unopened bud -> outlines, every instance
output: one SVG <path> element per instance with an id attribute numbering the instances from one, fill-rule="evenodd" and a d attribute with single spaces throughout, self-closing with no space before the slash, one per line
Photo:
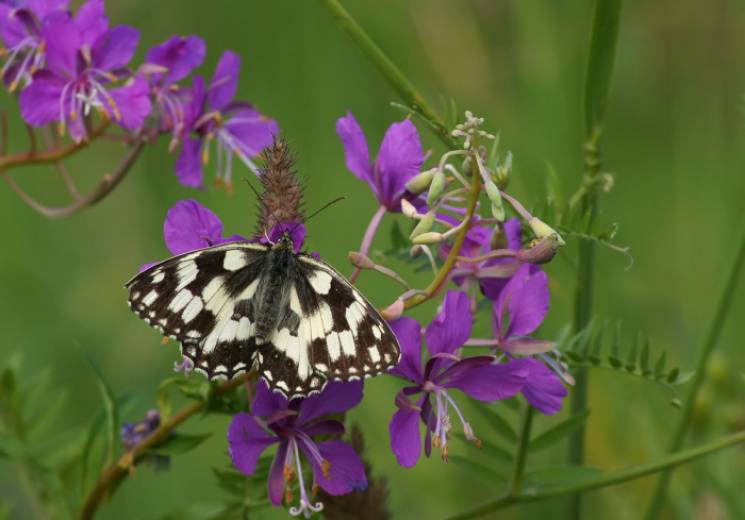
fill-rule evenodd
<path id="1" fill-rule="evenodd" d="M 413 194 L 418 194 L 422 193 L 428 189 L 438 168 L 431 168 L 431 169 L 418 173 L 405 184 L 406 189 Z"/>
<path id="2" fill-rule="evenodd" d="M 372 269 L 375 267 L 375 263 L 367 256 L 361 253 L 357 252 L 348 252 L 348 258 L 352 265 L 361 269 Z"/>
<path id="3" fill-rule="evenodd" d="M 424 244 L 437 243 L 443 241 L 443 235 L 438 232 L 426 232 L 417 236 L 412 240 L 414 244 Z"/>
<path id="4" fill-rule="evenodd" d="M 543 238 L 551 236 L 555 236 L 559 246 L 565 245 L 564 241 L 558 232 L 536 217 L 532 217 L 528 223 L 537 238 Z"/>
<path id="5" fill-rule="evenodd" d="M 410 218 L 414 218 L 417 214 L 416 208 L 406 199 L 401 199 L 401 210 L 404 215 Z"/>
<path id="6" fill-rule="evenodd" d="M 438 170 L 434 175 L 430 185 L 429 190 L 427 197 L 427 204 L 431 207 L 435 201 L 439 199 L 443 192 L 445 187 L 446 178 L 444 173 L 442 170 Z"/>
<path id="7" fill-rule="evenodd" d="M 435 214 L 433 211 L 429 211 L 417 224 L 408 238 L 413 239 L 420 235 L 430 231 L 434 223 L 435 219 Z"/>
<path id="8" fill-rule="evenodd" d="M 381 311 L 381 315 L 388 321 L 393 321 L 401 317 L 405 308 L 404 302 L 402 298 L 397 298 L 391 305 Z"/>
<path id="9" fill-rule="evenodd" d="M 511 173 L 512 169 L 512 165 L 513 157 L 511 152 L 507 152 L 504 163 L 496 168 L 494 176 L 495 176 L 495 180 L 498 186 L 503 189 L 506 188 L 509 183 Z"/>
<path id="10" fill-rule="evenodd" d="M 541 239 L 534 240 L 528 248 L 519 250 L 516 257 L 521 262 L 533 264 L 543 264 L 548 262 L 554 258 L 559 246 L 557 235 L 552 235 Z"/>
<path id="11" fill-rule="evenodd" d="M 504 221 L 505 217 L 505 213 L 499 189 L 492 181 L 487 179 L 485 182 L 485 191 L 491 203 L 491 210 L 494 217 L 500 221 Z"/>
<path id="12" fill-rule="evenodd" d="M 491 237 L 490 244 L 490 249 L 494 250 L 501 249 L 506 249 L 508 246 L 508 241 L 507 236 L 504 230 L 502 225 L 495 227 Z"/>

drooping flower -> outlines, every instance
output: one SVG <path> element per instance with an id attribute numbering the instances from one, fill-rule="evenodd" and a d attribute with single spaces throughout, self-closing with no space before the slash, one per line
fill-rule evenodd
<path id="1" fill-rule="evenodd" d="M 343 144 L 347 167 L 354 175 L 368 184 L 380 204 L 390 212 L 401 212 L 401 199 L 405 197 L 415 198 L 406 191 L 406 183 L 419 172 L 424 159 L 418 131 L 412 122 L 408 119 L 392 124 L 386 131 L 375 161 L 371 162 L 364 133 L 351 112 L 347 112 L 346 116 L 339 118 L 336 123 L 336 131 Z"/>
<path id="2" fill-rule="evenodd" d="M 451 407 L 457 416 L 467 438 L 478 443 L 471 426 L 450 394 L 451 390 L 458 389 L 470 397 L 485 402 L 492 402 L 514 396 L 522 390 L 528 375 L 528 368 L 522 360 L 513 360 L 506 363 L 496 363 L 494 356 L 479 356 L 462 358 L 456 354 L 469 337 L 472 325 L 470 302 L 466 293 L 459 291 L 449 291 L 437 316 L 424 332 L 429 358 L 423 366 L 421 340 L 421 326 L 411 318 L 403 317 L 391 324 L 402 348 L 402 360 L 392 373 L 413 382 L 414 386 L 404 387 L 396 397 L 397 409 L 389 425 L 391 448 L 400 465 L 410 467 L 416 465 L 421 453 L 420 420 L 425 426 L 425 455 L 430 456 L 432 444 L 442 450 L 443 458 L 447 458 L 449 433 L 452 427 L 449 411 Z"/>
<path id="3" fill-rule="evenodd" d="M 180 200 L 168 210 L 163 229 L 166 246 L 172 254 L 177 255 L 190 251 L 224 243 L 247 240 L 238 234 L 223 238 L 223 225 L 219 218 L 216 214 L 193 199 Z"/>
<path id="4" fill-rule="evenodd" d="M 4 64 L 0 72 L 0 76 L 12 93 L 22 81 L 29 83 L 34 72 L 43 66 L 44 62 L 45 45 L 42 33 L 42 26 L 44 22 L 56 16 L 67 17 L 68 0 L 31 0 L 24 2 L 0 3 L 0 40 L 6 49 L 0 48 L 0 57 L 6 55 Z"/>
<path id="5" fill-rule="evenodd" d="M 548 280 L 545 272 L 532 270 L 532 266 L 524 265 L 516 272 L 503 289 L 493 307 L 493 327 L 498 349 L 508 353 L 519 355 L 527 355 L 542 354 L 550 350 L 555 346 L 554 342 L 534 338 L 530 336 L 541 324 L 548 310 L 549 299 Z M 556 413 L 561 407 L 562 398 L 568 394 L 559 377 L 541 362 L 535 359 L 525 359 L 529 364 L 530 372 L 523 393 L 528 401 L 536 408 L 547 414 Z"/>
<path id="6" fill-rule="evenodd" d="M 189 118 L 188 112 L 189 108 L 188 90 L 181 89 L 178 83 L 189 75 L 193 69 L 203 64 L 207 46 L 202 38 L 193 35 L 187 37 L 173 36 L 161 44 L 155 46 L 148 50 L 143 68 L 150 87 L 155 104 L 154 111 L 158 119 L 158 126 L 161 132 L 172 132 L 172 141 L 171 148 L 173 148 L 189 129 L 186 125 Z"/>
<path id="7" fill-rule="evenodd" d="M 35 126 L 42 126 L 58 120 L 61 132 L 67 126 L 70 136 L 78 142 L 87 136 L 85 119 L 95 107 L 127 130 L 137 130 L 142 126 L 151 109 L 147 86 L 142 78 L 136 76 L 123 87 L 111 88 L 111 83 L 129 76 L 125 68 L 131 60 L 136 48 L 140 32 L 131 27 L 121 26 L 109 29 L 101 1 L 89 0 L 78 12 L 74 19 L 67 17 L 55 17 L 43 26 L 42 32 L 46 46 L 46 67 L 34 73 L 31 84 L 22 91 L 20 98 L 21 114 L 28 123 Z"/>
<path id="8" fill-rule="evenodd" d="M 340 440 L 315 441 L 314 436 L 341 435 L 345 428 L 339 421 L 326 419 L 326 415 L 343 412 L 357 405 L 362 398 L 362 382 L 343 383 L 337 382 L 329 383 L 322 392 L 305 399 L 288 401 L 280 395 L 271 392 L 262 380 L 256 386 L 256 395 L 251 406 L 251 413 L 241 413 L 234 416 L 228 431 L 229 454 L 235 466 L 243 473 L 249 475 L 253 474 L 260 455 L 272 444 L 278 445 L 267 483 L 269 500 L 276 506 L 281 505 L 284 492 L 286 503 L 293 502 L 291 486 L 297 478 L 300 494 L 299 505 L 290 507 L 290 513 L 296 516 L 302 514 L 308 519 L 312 513 L 322 510 L 323 506 L 321 502 L 313 502 L 305 483 L 301 454 L 311 466 L 314 482 L 330 495 L 341 495 L 366 488 L 367 484 L 363 463 L 350 445 Z"/>
<path id="9" fill-rule="evenodd" d="M 209 147 L 211 140 L 216 142 L 218 181 L 231 186 L 233 156 L 237 155 L 240 160 L 253 171 L 257 173 L 257 169 L 251 160 L 264 148 L 272 144 L 274 136 L 279 130 L 277 123 L 258 112 L 250 104 L 234 100 L 237 88 L 240 59 L 238 55 L 227 50 L 220 58 L 208 88 L 205 88 L 204 80 L 199 76 L 194 76 L 189 94 L 191 100 L 187 110 L 185 127 L 193 134 L 184 140 L 183 148 L 175 166 L 175 170 L 180 182 L 184 185 L 194 187 L 203 187 L 203 175 L 202 166 L 209 160 Z"/>

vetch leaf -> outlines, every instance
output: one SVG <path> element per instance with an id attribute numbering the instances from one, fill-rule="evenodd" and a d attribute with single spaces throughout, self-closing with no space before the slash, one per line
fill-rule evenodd
<path id="1" fill-rule="evenodd" d="M 563 421 L 540 434 L 530 441 L 529 448 L 530 451 L 538 451 L 552 446 L 574 432 L 580 429 L 590 414 L 590 410 L 584 410 L 571 416 Z"/>

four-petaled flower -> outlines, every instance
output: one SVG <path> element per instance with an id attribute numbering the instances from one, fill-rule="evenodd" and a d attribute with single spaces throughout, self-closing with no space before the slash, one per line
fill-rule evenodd
<path id="1" fill-rule="evenodd" d="M 304 479 L 300 454 L 310 463 L 315 483 L 330 495 L 340 495 L 366 488 L 367 482 L 363 464 L 351 446 L 340 440 L 314 441 L 315 436 L 338 436 L 344 432 L 344 426 L 339 421 L 323 418 L 327 415 L 343 412 L 357 405 L 362 398 L 362 382 L 330 382 L 322 392 L 304 399 L 288 401 L 280 395 L 270 391 L 264 382 L 260 381 L 256 388 L 256 395 L 251 405 L 251 413 L 241 413 L 234 416 L 228 431 L 228 440 L 231 459 L 236 467 L 245 474 L 250 475 L 254 473 L 258 459 L 267 447 L 274 444 L 278 446 L 268 478 L 268 495 L 271 502 L 277 506 L 281 505 L 284 490 L 286 503 L 292 502 L 291 486 L 297 478 L 300 494 L 300 504 L 289 509 L 292 515 L 302 514 L 308 519 L 313 512 L 322 511 L 323 505 L 319 502 L 313 503 L 308 493 Z"/>
<path id="2" fill-rule="evenodd" d="M 347 167 L 355 176 L 364 181 L 370 186 L 379 203 L 390 212 L 401 212 L 401 198 L 407 197 L 414 198 L 406 189 L 405 184 L 419 172 L 424 159 L 418 131 L 412 122 L 407 119 L 391 125 L 385 134 L 375 161 L 370 161 L 367 143 L 361 128 L 350 111 L 346 116 L 339 118 L 336 123 L 336 131 L 343 144 Z"/>
<path id="3" fill-rule="evenodd" d="M 494 356 L 478 356 L 462 359 L 456 353 L 469 337 L 472 325 L 472 318 L 469 299 L 466 293 L 459 291 L 449 291 L 446 295 L 440 312 L 432 323 L 427 326 L 424 335 L 429 356 L 426 365 L 422 365 L 421 327 L 414 319 L 403 317 L 391 324 L 402 348 L 402 360 L 392 373 L 413 382 L 414 386 L 405 387 L 396 396 L 397 409 L 389 425 L 391 448 L 399 463 L 405 467 L 415 466 L 421 454 L 420 420 L 425 424 L 425 455 L 430 456 L 432 444 L 442 450 L 443 458 L 448 458 L 448 435 L 452 427 L 449 412 L 451 406 L 460 421 L 467 439 L 479 442 L 471 427 L 449 393 L 450 389 L 457 389 L 477 400 L 491 402 L 514 396 L 522 390 L 529 370 L 522 359 L 501 364 L 495 362 Z M 422 394 L 412 403 L 411 398 L 418 394 Z"/>
<path id="4" fill-rule="evenodd" d="M 216 214 L 193 199 L 180 200 L 168 210 L 163 229 L 166 246 L 172 254 L 177 255 L 190 251 L 224 243 L 240 241 L 247 240 L 240 235 L 233 235 L 229 237 L 223 237 L 223 225 L 219 218 Z"/>
<path id="5" fill-rule="evenodd" d="M 62 132 L 67 125 L 70 136 L 78 142 L 87 136 L 85 119 L 95 107 L 127 130 L 137 130 L 142 126 L 151 109 L 147 85 L 142 77 L 133 77 L 122 87 L 110 88 L 111 83 L 129 76 L 129 72 L 125 69 L 134 54 L 139 38 L 139 31 L 131 27 L 121 26 L 109 29 L 101 0 L 90 0 L 80 8 L 74 19 L 68 16 L 55 16 L 45 22 L 42 33 L 46 47 L 46 66 L 33 74 L 31 83 L 22 92 L 20 98 L 21 114 L 28 123 L 35 126 L 42 126 L 58 120 Z"/>
<path id="6" fill-rule="evenodd" d="M 186 112 L 185 128 L 193 134 L 184 140 L 182 151 L 177 161 L 175 169 L 180 182 L 184 185 L 194 187 L 203 187 L 202 165 L 209 160 L 209 141 L 216 140 L 218 180 L 230 187 L 231 183 L 233 154 L 237 155 L 243 163 L 253 171 L 258 172 L 251 159 L 272 143 L 274 136 L 279 130 L 277 123 L 258 112 L 248 103 L 233 100 L 236 94 L 240 61 L 239 55 L 226 50 L 221 57 L 207 89 L 202 76 L 194 76 L 190 93 L 191 100 Z"/>
<path id="7" fill-rule="evenodd" d="M 529 336 L 540 326 L 548 310 L 549 301 L 548 278 L 544 272 L 534 270 L 535 266 L 523 265 L 512 277 L 502 290 L 493 307 L 493 327 L 498 348 L 510 354 L 524 355 L 541 354 L 550 350 L 555 346 L 554 342 L 533 338 Z M 568 394 L 559 377 L 541 362 L 535 359 L 528 358 L 521 361 L 529 363 L 530 372 L 523 393 L 527 400 L 536 408 L 546 414 L 556 413 L 561 407 L 562 399 Z"/>

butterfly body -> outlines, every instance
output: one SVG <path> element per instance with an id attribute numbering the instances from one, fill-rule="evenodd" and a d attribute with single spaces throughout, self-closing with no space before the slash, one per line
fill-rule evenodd
<path id="1" fill-rule="evenodd" d="M 248 243 L 225 244 L 187 253 L 167 260 L 139 274 L 125 285 L 129 291 L 129 304 L 137 315 L 163 334 L 180 342 L 182 354 L 192 360 L 196 369 L 211 378 L 229 378 L 255 367 L 271 388 L 289 398 L 306 396 L 320 391 L 329 380 L 354 380 L 384 372 L 397 364 L 401 353 L 397 341 L 381 314 L 345 278 L 325 262 L 293 250 L 291 239 L 287 235 L 271 246 Z"/>

